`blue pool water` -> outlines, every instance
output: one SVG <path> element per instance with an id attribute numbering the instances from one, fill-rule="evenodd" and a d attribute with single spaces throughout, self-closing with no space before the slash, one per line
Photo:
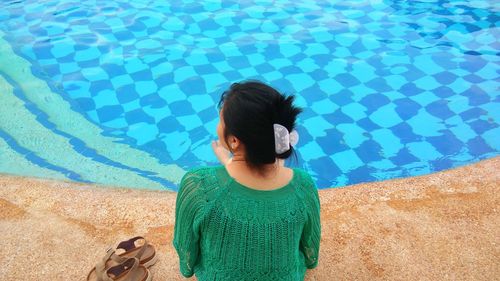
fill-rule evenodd
<path id="1" fill-rule="evenodd" d="M 144 188 L 176 188 L 183 173 L 192 167 L 217 164 L 209 143 L 214 139 L 218 115 L 216 105 L 222 92 L 233 82 L 251 78 L 267 82 L 286 93 L 297 94 L 297 103 L 305 109 L 299 120 L 298 162 L 289 164 L 307 169 L 321 188 L 425 174 L 474 162 L 498 155 L 500 150 L 500 3 L 496 1 L 287 1 L 81 1 L 1 1 L 0 7 L 0 172 Z"/>

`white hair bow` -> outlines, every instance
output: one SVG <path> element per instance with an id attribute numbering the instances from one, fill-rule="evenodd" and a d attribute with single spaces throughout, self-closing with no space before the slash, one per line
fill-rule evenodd
<path id="1" fill-rule="evenodd" d="M 289 150 L 291 146 L 295 146 L 298 142 L 299 136 L 296 130 L 292 130 L 292 132 L 290 132 L 283 126 L 279 124 L 275 123 L 276 124 L 273 124 L 274 129 L 275 145 L 275 150 L 277 154 L 281 154 Z"/>

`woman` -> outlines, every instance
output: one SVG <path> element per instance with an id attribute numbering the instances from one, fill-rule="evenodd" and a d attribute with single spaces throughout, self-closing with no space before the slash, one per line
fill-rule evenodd
<path id="1" fill-rule="evenodd" d="M 177 196 L 173 244 L 179 256 L 181 274 L 187 278 L 195 274 L 199 280 L 304 280 L 305 270 L 317 267 L 321 234 L 320 213 L 320 204 L 318 192 L 309 174 L 299 168 L 289 169 L 282 162 L 293 154 L 298 135 L 294 129 L 296 118 L 301 110 L 293 105 L 294 97 L 283 95 L 271 87 L 258 81 L 249 81 L 242 83 L 235 83 L 223 94 L 219 103 L 220 119 L 217 129 L 219 141 L 212 143 L 215 154 L 223 165 L 193 169 L 182 178 Z"/>

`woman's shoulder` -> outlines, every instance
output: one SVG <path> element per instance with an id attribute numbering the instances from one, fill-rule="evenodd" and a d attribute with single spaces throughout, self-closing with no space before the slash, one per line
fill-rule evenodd
<path id="1" fill-rule="evenodd" d="M 195 183 L 198 189 L 212 189 L 210 187 L 217 183 L 216 173 L 220 166 L 211 166 L 207 167 L 196 167 L 189 170 L 185 173 L 181 180 L 181 184 L 187 182 Z"/>
<path id="2" fill-rule="evenodd" d="M 198 166 L 200 167 L 195 167 L 190 169 L 184 174 L 183 178 L 188 177 L 192 177 L 200 179 L 202 179 L 208 176 L 213 175 L 216 173 L 217 169 L 221 168 L 218 166 Z"/>
<path id="3" fill-rule="evenodd" d="M 315 187 L 314 181 L 311 175 L 305 170 L 301 168 L 292 168 L 296 176 L 295 177 L 296 180 L 302 184 L 305 184 L 312 187 Z"/>
<path id="4" fill-rule="evenodd" d="M 303 198 L 307 197 L 309 198 L 313 196 L 313 197 L 318 195 L 318 190 L 316 186 L 315 182 L 312 177 L 307 171 L 300 168 L 293 168 L 295 175 L 295 185 L 297 189 Z"/>

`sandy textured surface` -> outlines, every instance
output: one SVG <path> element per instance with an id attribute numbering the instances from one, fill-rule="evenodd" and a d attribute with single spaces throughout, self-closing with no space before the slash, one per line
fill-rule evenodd
<path id="1" fill-rule="evenodd" d="M 308 272 L 306 280 L 500 280 L 500 207 L 499 178 L 500 156 L 468 166 L 424 176 L 357 185 L 337 189 L 321 190 L 322 234 L 319 264 L 317 268 Z M 129 236 L 144 235 L 156 246 L 161 259 L 151 269 L 154 280 L 184 280 L 178 272 L 178 259 L 171 244 L 174 218 L 175 192 L 145 191 L 97 187 L 89 185 L 1 175 L 0 180 L 0 229 L 3 234 L 0 272 L 1 280 L 84 280 L 89 269 L 100 259 L 108 245 L 113 245 Z"/>

